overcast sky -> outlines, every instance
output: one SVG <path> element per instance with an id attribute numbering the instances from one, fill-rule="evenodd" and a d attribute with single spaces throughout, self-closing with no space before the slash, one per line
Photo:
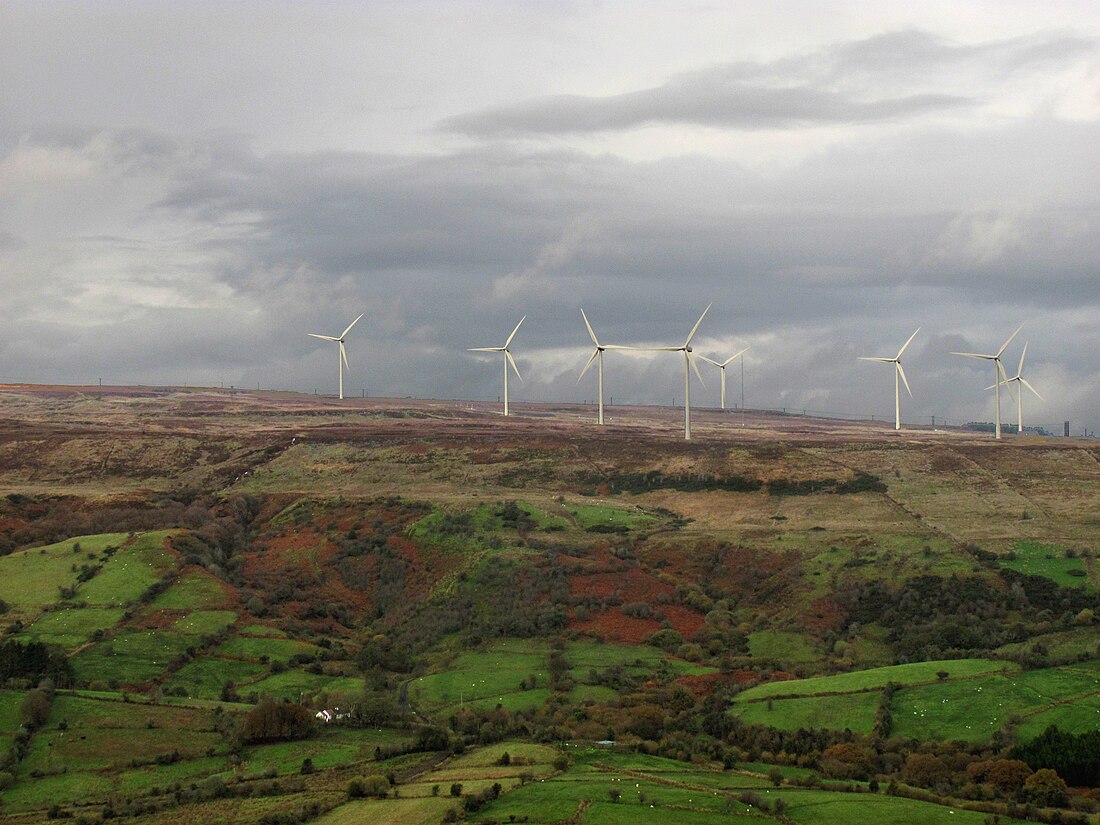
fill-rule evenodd
<path id="1" fill-rule="evenodd" d="M 1027 341 L 1025 375 L 1046 399 L 1025 398 L 1025 423 L 1097 428 L 1100 408 L 1100 3 L 1024 0 L 893 2 L 409 2 L 6 2 L 0 15 L 0 381 L 214 384 L 336 391 L 336 348 L 305 333 L 338 334 L 360 311 L 367 314 L 348 338 L 349 392 L 397 396 L 495 398 L 501 391 L 499 361 L 465 352 L 466 347 L 500 345 L 522 315 L 528 316 L 512 347 L 527 383 L 512 383 L 513 400 L 592 400 L 596 375 L 575 381 L 592 349 L 578 311 L 583 306 L 603 343 L 677 345 L 712 301 L 694 347 L 719 361 L 744 346 L 748 405 L 891 416 L 893 407 L 891 367 L 855 360 L 859 355 L 892 356 L 917 326 L 923 327 L 903 359 L 915 398 L 902 401 L 906 419 L 993 420 L 992 368 L 948 351 L 994 352 L 1021 322 L 1026 326 L 1005 352 L 1011 374 Z M 682 360 L 669 353 L 635 356 L 612 352 L 605 360 L 607 395 L 633 402 L 682 402 Z M 718 375 L 710 366 L 692 401 L 717 405 Z"/>

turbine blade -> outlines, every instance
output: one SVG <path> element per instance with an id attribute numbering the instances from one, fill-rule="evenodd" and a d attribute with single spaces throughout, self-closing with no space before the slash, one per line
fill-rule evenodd
<path id="1" fill-rule="evenodd" d="M 865 360 L 878 362 L 891 363 L 896 363 L 897 359 L 882 357 L 857 357 L 857 360 Z"/>
<path id="2" fill-rule="evenodd" d="M 330 341 L 337 342 L 339 341 L 339 339 L 331 336 L 309 333 L 308 336 Z"/>
<path id="3" fill-rule="evenodd" d="M 699 355 L 698 357 L 702 360 L 708 363 L 720 368 L 724 368 L 726 364 L 720 364 L 720 363 L 705 356 Z"/>
<path id="4" fill-rule="evenodd" d="M 998 356 L 993 355 L 963 352 L 955 352 L 953 351 L 948 354 L 960 355 L 959 356 L 990 360 L 995 360 Z"/>
<path id="5" fill-rule="evenodd" d="M 910 397 L 912 397 L 912 392 L 905 373 L 900 361 L 895 360 L 894 362 L 897 370 L 905 386 Z"/>
<path id="6" fill-rule="evenodd" d="M 358 321 L 363 317 L 365 313 L 362 313 L 353 321 L 348 326 L 344 331 L 340 337 L 342 339 L 346 336 Z"/>
<path id="7" fill-rule="evenodd" d="M 920 331 L 921 327 L 918 327 L 901 348 L 895 358 L 899 359 L 911 342 L 918 332 Z"/>
<path id="8" fill-rule="evenodd" d="M 478 348 L 468 348 L 467 352 L 468 351 L 487 352 L 500 352 L 504 351 L 504 347 L 480 347 Z"/>
<path id="9" fill-rule="evenodd" d="M 516 333 L 524 321 L 527 316 L 523 316 L 512 332 L 508 337 L 504 345 L 505 350 L 509 346 Z"/>
<path id="10" fill-rule="evenodd" d="M 1018 380 L 1031 391 L 1035 396 L 1041 400 L 1046 401 L 1033 386 L 1025 379 L 1021 376 Z"/>
<path id="11" fill-rule="evenodd" d="M 1025 343 L 1021 356 L 1018 368 L 1017 376 L 1022 376 L 1022 372 L 1028 346 L 1028 342 Z"/>
<path id="12" fill-rule="evenodd" d="M 346 354 L 346 349 L 344 343 L 340 341 L 339 345 L 341 358 L 346 369 L 350 372 L 350 366 L 347 359 Z"/>
<path id="13" fill-rule="evenodd" d="M 692 329 L 685 343 L 684 348 L 690 345 L 693 338 L 710 308 L 711 308 L 712 304 L 708 304 L 707 308 L 705 309 Z"/>
<path id="14" fill-rule="evenodd" d="M 578 384 L 590 368 L 596 359 L 599 354 L 600 350 L 596 348 L 588 360 L 584 368 L 577 379 Z"/>
<path id="15" fill-rule="evenodd" d="M 615 347 L 618 349 L 628 349 L 637 351 L 660 352 L 683 352 L 686 348 L 683 346 L 677 346 L 675 347 Z"/>
<path id="16" fill-rule="evenodd" d="M 588 332 L 594 344 L 599 347 L 599 342 L 590 323 L 582 307 L 581 309 L 582 317 L 586 326 Z"/>
<path id="17" fill-rule="evenodd" d="M 644 348 L 620 345 L 603 345 L 599 348 L 606 350 L 640 350 Z"/>
<path id="18" fill-rule="evenodd" d="M 704 388 L 706 387 L 705 382 L 695 360 L 690 353 L 684 353 L 687 355 L 688 361 L 695 373 L 700 383 Z"/>
<path id="19" fill-rule="evenodd" d="M 1023 324 L 1021 324 L 1005 341 L 995 355 L 998 357 L 1002 354 L 1009 344 L 1016 336 L 1022 328 Z"/>
<path id="20" fill-rule="evenodd" d="M 735 359 L 747 352 L 751 347 L 747 347 L 739 351 L 734 354 L 727 359 L 719 366 L 725 367 Z"/>
<path id="21" fill-rule="evenodd" d="M 506 348 L 503 351 L 509 364 L 510 364 L 515 372 L 516 376 L 523 382 L 523 379 L 519 371 L 515 361 L 513 357 L 510 352 Z"/>

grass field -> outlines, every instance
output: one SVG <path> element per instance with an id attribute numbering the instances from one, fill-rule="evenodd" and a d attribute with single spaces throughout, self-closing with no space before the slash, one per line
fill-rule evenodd
<path id="1" fill-rule="evenodd" d="M 315 654 L 321 649 L 309 643 L 297 640 L 238 635 L 229 639 L 217 648 L 217 655 L 257 661 L 266 656 L 273 661 L 285 661 L 295 654 Z"/>
<path id="2" fill-rule="evenodd" d="M 354 694 L 362 691 L 363 681 L 361 677 L 353 676 L 329 676 L 322 674 L 315 674 L 299 670 L 288 670 L 247 685 L 247 692 L 255 692 L 262 696 L 267 695 L 285 698 L 297 701 L 302 693 L 324 691 Z"/>
<path id="3" fill-rule="evenodd" d="M 748 702 L 735 704 L 732 713 L 747 724 L 761 724 L 784 730 L 796 730 L 800 728 L 820 728 L 834 730 L 848 729 L 854 732 L 869 734 L 872 730 L 879 699 L 879 691 L 871 691 L 849 694 L 772 700 L 770 710 L 768 702 Z"/>
<path id="4" fill-rule="evenodd" d="M 755 658 L 767 659 L 795 664 L 815 661 L 821 658 L 821 654 L 814 650 L 807 641 L 805 636 L 799 633 L 779 631 L 757 631 L 748 636 L 750 654 Z"/>
<path id="5" fill-rule="evenodd" d="M 161 631 L 145 630 L 126 630 L 73 656 L 73 664 L 78 678 L 90 681 L 95 680 L 106 682 L 116 681 L 122 684 L 141 684 L 160 675 L 172 657 L 183 653 L 198 642 L 198 638 Z"/>
<path id="6" fill-rule="evenodd" d="M 891 666 L 835 675 L 798 680 L 772 682 L 754 687 L 739 694 L 734 701 L 738 703 L 761 700 L 769 697 L 848 693 L 881 688 L 888 682 L 904 685 L 938 681 L 937 672 L 946 671 L 949 679 L 962 679 L 983 674 L 1018 670 L 1017 666 L 1002 661 L 979 659 L 962 659 L 925 662 Z"/>
<path id="7" fill-rule="evenodd" d="M 1050 579 L 1063 587 L 1095 589 L 1089 581 L 1084 563 L 1079 557 L 1066 557 L 1066 548 L 1051 544 L 1023 540 L 1014 542 L 1011 549 L 1015 555 L 1015 560 L 1003 560 L 999 562 L 1001 567 L 1028 575 L 1040 576 Z"/>
<path id="8" fill-rule="evenodd" d="M 1003 675 L 989 675 L 977 679 L 930 684 L 904 688 L 895 694 L 893 708 L 894 734 L 926 740 L 945 740 L 984 741 L 1013 715 L 1026 716 L 1049 709 L 1052 718 L 1085 723 L 1084 728 L 1066 728 L 1072 732 L 1095 729 L 1100 715 L 1095 712 L 1100 691 L 1100 672 L 1070 666 Z M 1033 735 L 1041 732 L 1044 726 L 1040 720 L 1027 726 Z M 1076 697 L 1086 697 L 1080 708 L 1072 709 L 1076 703 L 1060 704 Z"/>
<path id="9" fill-rule="evenodd" d="M 548 679 L 549 646 L 542 640 L 506 640 L 490 645 L 484 650 L 458 654 L 444 671 L 417 678 L 409 684 L 409 701 L 426 708 L 440 708 L 455 704 L 480 700 L 504 703 L 506 697 L 523 705 L 541 703 L 546 697 L 544 689 Z M 524 697 L 535 692 L 522 690 L 519 682 L 535 675 L 537 696 Z"/>
<path id="10" fill-rule="evenodd" d="M 50 644 L 56 644 L 69 649 L 77 647 L 90 639 L 97 630 L 106 630 L 116 625 L 121 619 L 125 610 L 121 608 L 63 608 L 44 613 L 26 630 L 16 638 L 27 641 L 38 641 Z"/>
<path id="11" fill-rule="evenodd" d="M 208 656 L 188 663 L 170 677 L 165 684 L 165 688 L 170 691 L 182 686 L 190 697 L 215 699 L 220 696 L 223 686 L 230 681 L 236 685 L 238 690 L 247 692 L 249 683 L 257 680 L 267 672 L 266 666 L 260 664 L 225 658 Z"/>
<path id="12" fill-rule="evenodd" d="M 121 607 L 138 599 L 145 590 L 175 565 L 174 558 L 163 544 L 173 531 L 156 531 L 142 534 L 126 542 L 121 549 L 105 562 L 99 573 L 88 581 L 81 584 L 77 591 L 77 599 L 93 606 L 108 607 Z"/>
<path id="13" fill-rule="evenodd" d="M 126 534 L 112 533 L 73 538 L 59 543 L 16 552 L 0 558 L 0 598 L 17 609 L 39 608 L 59 601 L 59 588 L 75 586 L 81 566 L 98 564 L 101 560 L 98 555 L 107 547 L 120 545 L 127 540 Z M 96 558 L 88 559 L 88 553 L 95 554 Z"/>
<path id="14" fill-rule="evenodd" d="M 226 606 L 226 596 L 224 587 L 212 576 L 204 571 L 191 571 L 181 576 L 169 589 L 157 595 L 151 606 L 156 609 L 178 609 L 182 610 L 203 609 L 216 609 Z"/>
<path id="15" fill-rule="evenodd" d="M 621 507 L 602 504 L 567 504 L 564 508 L 571 513 L 580 528 L 587 530 L 598 528 L 631 530 L 642 529 L 660 523 L 656 517 L 637 509 L 625 509 Z"/>

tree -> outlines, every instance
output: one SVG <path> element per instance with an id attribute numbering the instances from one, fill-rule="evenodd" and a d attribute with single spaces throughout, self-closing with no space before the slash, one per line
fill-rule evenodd
<path id="1" fill-rule="evenodd" d="M 248 712 L 241 727 L 241 736 L 245 742 L 265 742 L 306 738 L 313 732 L 314 722 L 313 716 L 308 709 L 300 705 L 284 702 L 278 702 L 268 697 L 264 697 L 257 706 Z"/>
<path id="2" fill-rule="evenodd" d="M 1068 802 L 1067 786 L 1065 782 L 1054 770 L 1047 768 L 1041 768 L 1027 778 L 1024 784 L 1024 795 L 1031 801 L 1039 805 L 1056 806 L 1065 806 Z"/>
<path id="3" fill-rule="evenodd" d="M 929 788 L 948 781 L 951 774 L 950 770 L 942 759 L 931 754 L 915 753 L 908 757 L 902 770 L 902 778 L 907 782 Z"/>
<path id="4" fill-rule="evenodd" d="M 28 692 L 20 708 L 20 717 L 23 724 L 30 729 L 35 729 L 43 725 L 48 719 L 50 708 L 50 701 L 48 692 L 39 688 Z"/>

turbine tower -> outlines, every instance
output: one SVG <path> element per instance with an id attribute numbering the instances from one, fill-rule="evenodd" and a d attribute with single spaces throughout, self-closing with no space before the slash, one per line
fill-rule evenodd
<path id="1" fill-rule="evenodd" d="M 523 316 L 501 347 L 489 347 L 471 348 L 467 351 L 484 352 L 501 352 L 503 356 L 503 369 L 504 373 L 503 382 L 503 416 L 509 416 L 508 391 L 508 368 L 510 364 L 519 379 L 523 381 L 516 364 L 508 347 L 527 316 Z"/>
<path id="2" fill-rule="evenodd" d="M 703 360 L 717 367 L 721 370 L 721 401 L 720 403 L 722 411 L 726 409 L 726 367 L 735 359 L 742 355 L 751 348 L 747 347 L 727 358 L 724 362 L 720 363 L 705 356 L 698 356 Z"/>
<path id="3" fill-rule="evenodd" d="M 345 366 L 350 373 L 350 367 L 347 362 L 345 346 L 345 338 L 355 324 L 364 316 L 365 312 L 352 321 L 339 337 L 335 337 L 310 333 L 307 335 L 317 338 L 334 342 L 338 344 L 339 397 L 342 401 L 343 397 L 343 373 Z"/>
<path id="4" fill-rule="evenodd" d="M 1018 411 L 1018 432 L 1023 434 L 1022 405 L 1022 388 L 1027 387 L 1035 396 L 1041 400 L 1045 400 L 1031 384 L 1022 376 L 1022 372 L 1028 344 L 1025 342 L 1022 354 L 1020 360 L 1017 373 L 1014 377 L 1008 378 L 1003 382 L 1006 386 L 1016 382 L 1018 386 L 1016 387 Z M 994 389 L 991 386 L 986 389 Z"/>
<path id="5" fill-rule="evenodd" d="M 595 346 L 595 349 L 589 359 L 577 380 L 578 384 L 592 365 L 594 361 L 598 361 L 598 389 L 599 393 L 598 410 L 598 425 L 604 425 L 603 378 L 603 352 L 608 349 L 633 349 L 629 347 L 613 345 L 601 345 L 598 340 L 589 321 L 582 307 L 581 312 L 588 332 Z"/>
<path id="6" fill-rule="evenodd" d="M 994 361 L 995 370 L 995 383 L 993 387 L 995 391 L 995 439 L 1001 439 L 1000 392 L 1001 383 L 1007 383 L 1007 375 L 1001 363 L 1000 358 L 1006 348 L 1022 328 L 1022 323 L 1005 341 L 995 354 L 987 354 L 956 352 L 950 353 L 960 356 Z"/>
<path id="7" fill-rule="evenodd" d="M 705 383 L 695 361 L 693 360 L 691 342 L 711 306 L 710 303 L 699 318 L 683 345 L 678 347 L 661 347 L 645 348 L 650 351 L 659 351 L 682 352 L 684 356 L 685 412 L 685 440 L 690 440 L 691 436 L 690 421 L 690 370 L 694 370 L 700 383 L 705 387 Z"/>
<path id="8" fill-rule="evenodd" d="M 875 361 L 894 364 L 895 368 L 895 430 L 901 430 L 900 393 L 900 382 L 903 382 L 911 398 L 912 393 L 900 361 L 902 355 L 920 329 L 919 326 L 901 348 L 895 358 L 879 357 L 859 357 L 859 360 Z"/>

